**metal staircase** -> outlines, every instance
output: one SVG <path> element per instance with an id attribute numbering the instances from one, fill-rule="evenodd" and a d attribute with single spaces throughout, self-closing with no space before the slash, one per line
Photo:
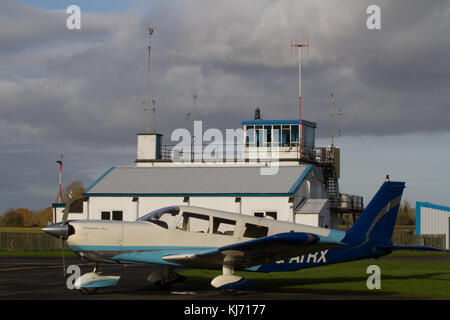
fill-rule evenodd
<path id="1" fill-rule="evenodd" d="M 330 211 L 338 212 L 340 208 L 340 196 L 338 180 L 334 172 L 334 168 L 332 163 L 327 163 L 321 165 L 322 172 L 325 186 L 326 186 L 328 193 L 329 197 Z"/>

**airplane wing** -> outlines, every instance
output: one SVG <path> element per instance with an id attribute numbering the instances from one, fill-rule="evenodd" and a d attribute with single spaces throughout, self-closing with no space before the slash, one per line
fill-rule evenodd
<path id="1" fill-rule="evenodd" d="M 201 251 L 196 253 L 183 255 L 170 255 L 163 257 L 164 260 L 181 264 L 187 266 L 200 268 L 221 267 L 226 256 L 234 259 L 234 265 L 235 269 L 241 269 L 262 264 L 286 259 L 297 256 L 337 247 L 344 244 L 340 242 L 322 242 L 319 236 L 311 233 L 295 232 L 290 232 L 286 233 L 281 233 L 253 240 L 233 244 L 210 250 Z"/>

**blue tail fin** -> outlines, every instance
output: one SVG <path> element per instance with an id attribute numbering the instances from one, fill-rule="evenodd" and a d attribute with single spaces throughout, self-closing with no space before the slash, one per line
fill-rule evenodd
<path id="1" fill-rule="evenodd" d="M 346 239 L 348 242 L 359 241 L 362 239 L 371 240 L 375 240 L 381 243 L 390 243 L 396 221 L 405 183 L 403 182 L 394 182 L 386 181 L 380 188 L 350 230 L 346 233 Z"/>

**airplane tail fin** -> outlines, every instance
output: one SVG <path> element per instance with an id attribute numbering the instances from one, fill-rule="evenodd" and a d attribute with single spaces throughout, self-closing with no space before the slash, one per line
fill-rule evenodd
<path id="1" fill-rule="evenodd" d="M 381 187 L 361 214 L 352 227 L 347 233 L 344 242 L 360 241 L 361 239 L 374 240 L 381 244 L 390 244 L 400 205 L 401 199 L 405 185 L 405 182 L 392 182 L 387 180 Z"/>

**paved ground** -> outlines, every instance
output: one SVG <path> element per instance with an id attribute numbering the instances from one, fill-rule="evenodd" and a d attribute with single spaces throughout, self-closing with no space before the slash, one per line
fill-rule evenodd
<path id="1" fill-rule="evenodd" d="M 175 285 L 171 291 L 160 291 L 145 280 L 150 271 L 145 266 L 125 265 L 101 265 L 105 274 L 111 275 L 116 274 L 122 276 L 116 287 L 103 289 L 96 294 L 84 295 L 77 290 L 69 290 L 66 285 L 66 279 L 63 274 L 61 257 L 14 257 L 0 256 L 0 300 L 34 300 L 38 299 L 55 300 L 87 299 L 92 300 L 216 300 L 230 299 L 230 296 L 224 296 L 209 285 L 209 281 L 198 283 L 187 282 Z M 395 296 L 367 294 L 359 295 L 344 293 L 327 292 L 321 293 L 299 292 L 267 292 L 243 291 L 231 297 L 235 300 L 294 300 L 359 299 L 401 299 L 402 297 Z M 77 258 L 66 259 L 66 265 L 76 264 L 80 266 L 82 273 L 89 272 L 93 269 L 92 264 L 86 263 Z M 450 259 L 450 256 L 438 256 L 436 257 L 427 257 L 424 259 Z"/>

